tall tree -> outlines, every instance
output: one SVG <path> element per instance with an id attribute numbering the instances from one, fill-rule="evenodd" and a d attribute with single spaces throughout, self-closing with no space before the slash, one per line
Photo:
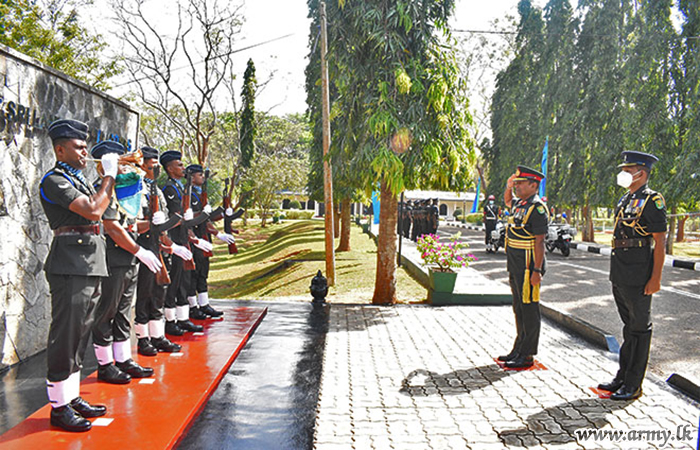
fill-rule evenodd
<path id="1" fill-rule="evenodd" d="M 241 165 L 245 168 L 250 168 L 254 158 L 257 133 L 257 126 L 255 114 L 255 99 L 257 87 L 256 72 L 253 60 L 249 58 L 245 72 L 241 96 L 242 100 L 241 123 L 240 129 Z"/>
<path id="2" fill-rule="evenodd" d="M 178 0 L 166 10 L 155 10 L 147 5 L 146 0 L 113 0 L 112 4 L 122 28 L 120 36 L 125 46 L 124 57 L 132 85 L 142 102 L 160 113 L 185 134 L 193 148 L 185 148 L 185 153 L 202 164 L 208 164 L 209 144 L 218 127 L 219 95 L 224 81 L 229 75 L 229 70 L 235 50 L 234 45 L 241 26 L 240 7 L 217 0 Z M 182 117 L 168 114 L 175 105 L 185 112 Z M 163 20 L 164 15 L 173 20 Z"/>
<path id="3" fill-rule="evenodd" d="M 424 188 L 462 191 L 473 180 L 470 160 L 474 159 L 472 140 L 468 136 L 465 124 L 472 119 L 458 96 L 464 82 L 458 69 L 453 42 L 446 25 L 454 6 L 452 0 L 426 0 L 422 2 L 340 0 L 336 8 L 329 8 L 330 21 L 336 37 L 330 44 L 329 58 L 337 70 L 333 82 L 338 91 L 338 99 L 333 109 L 343 114 L 343 122 L 339 123 L 340 143 L 333 151 L 351 154 L 351 166 L 358 168 L 356 182 L 366 193 L 377 188 L 381 195 L 380 223 L 375 286 L 372 302 L 376 304 L 390 304 L 396 301 L 396 241 L 397 195 L 405 189 Z"/>

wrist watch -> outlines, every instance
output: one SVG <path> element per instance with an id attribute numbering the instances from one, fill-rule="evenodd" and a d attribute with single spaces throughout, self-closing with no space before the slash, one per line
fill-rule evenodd
<path id="1" fill-rule="evenodd" d="M 542 274 L 542 269 L 538 268 L 533 268 L 532 271 L 536 273 Z"/>

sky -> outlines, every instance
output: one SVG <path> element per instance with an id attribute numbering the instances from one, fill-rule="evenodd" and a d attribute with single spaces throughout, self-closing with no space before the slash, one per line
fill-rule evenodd
<path id="1" fill-rule="evenodd" d="M 257 77 L 259 82 L 269 81 L 256 99 L 256 109 L 280 116 L 291 113 L 303 113 L 306 109 L 306 99 L 304 73 L 309 52 L 308 39 L 310 20 L 307 16 L 308 12 L 306 0 L 247 0 L 243 5 L 242 13 L 245 19 L 238 42 L 238 48 L 243 48 L 285 36 L 279 40 L 236 53 L 233 61 L 235 70 L 239 75 L 237 92 L 240 93 L 243 76 L 248 59 L 252 58 L 256 66 Z M 515 16 L 518 0 L 456 0 L 455 13 L 451 24 L 454 29 L 473 29 L 486 30 L 493 19 L 503 17 L 507 14 Z M 107 24 L 104 19 L 104 13 L 107 0 L 96 0 L 93 6 L 86 14 L 89 22 L 110 41 L 110 28 L 116 26 Z M 168 0 L 150 0 L 146 3 L 155 8 L 161 8 Z M 109 92 L 110 95 L 123 96 L 125 92 L 123 87 Z M 543 6 L 546 0 L 533 0 L 534 5 Z M 168 13 L 164 12 L 163 17 L 167 17 Z"/>

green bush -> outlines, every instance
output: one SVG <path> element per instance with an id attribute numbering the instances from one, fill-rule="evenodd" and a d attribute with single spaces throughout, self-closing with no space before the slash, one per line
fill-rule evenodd
<path id="1" fill-rule="evenodd" d="M 289 202 L 289 209 L 299 210 L 301 209 L 301 205 L 299 201 L 295 200 L 293 200 Z"/>
<path id="2" fill-rule="evenodd" d="M 466 222 L 475 224 L 480 223 L 481 223 L 483 219 L 483 215 L 480 213 L 472 213 L 466 215 Z"/>
<path id="3" fill-rule="evenodd" d="M 286 212 L 286 219 L 292 220 L 307 219 L 311 219 L 313 216 L 314 212 L 312 211 L 306 211 L 290 210 Z"/>
<path id="4" fill-rule="evenodd" d="M 454 215 L 455 217 L 456 219 L 459 216 L 463 215 L 463 211 L 459 208 L 455 209 L 453 216 Z"/>

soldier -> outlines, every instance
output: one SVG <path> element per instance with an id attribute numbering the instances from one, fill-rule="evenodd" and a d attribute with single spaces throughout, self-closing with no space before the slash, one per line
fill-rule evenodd
<path id="1" fill-rule="evenodd" d="M 171 283 L 167 288 L 165 300 L 165 316 L 166 320 L 165 329 L 166 334 L 180 336 L 187 332 L 203 332 L 203 327 L 192 323 L 189 319 L 189 305 L 187 299 L 187 289 L 189 285 L 190 270 L 185 270 L 184 263 L 181 258 L 171 258 L 171 266 L 170 275 Z M 193 211 L 191 207 L 186 211 L 182 211 L 182 198 L 184 194 L 184 187 L 180 180 L 185 176 L 185 167 L 181 160 L 182 156 L 179 151 L 167 151 L 160 155 L 160 162 L 168 175 L 168 179 L 163 189 L 169 213 L 182 213 L 184 221 L 193 220 Z M 189 249 L 189 230 L 182 224 L 168 231 L 173 242 Z"/>
<path id="2" fill-rule="evenodd" d="M 490 241 L 491 233 L 496 227 L 500 213 L 500 208 L 495 204 L 495 195 L 489 195 L 483 209 L 483 214 L 485 229 L 485 242 L 487 250 L 491 251 L 491 246 Z"/>
<path id="3" fill-rule="evenodd" d="M 165 327 L 163 319 L 163 309 L 167 284 L 158 284 L 155 275 L 147 267 L 141 266 L 138 273 L 134 326 L 135 333 L 138 340 L 137 348 L 139 354 L 146 356 L 155 356 L 159 352 L 173 353 L 181 351 L 181 345 L 172 342 L 165 337 Z M 158 165 L 159 151 L 151 147 L 145 146 L 141 148 L 143 159 L 142 168 L 145 172 L 143 189 L 147 192 L 142 205 L 143 215 L 151 218 L 152 225 L 160 225 L 166 222 L 168 212 L 165 198 L 161 190 L 156 187 L 151 189 L 155 182 L 154 168 Z M 164 240 L 172 257 L 183 260 L 192 260 L 192 254 L 188 249 L 172 242 L 164 233 L 161 239 L 153 239 L 152 232 L 150 228 L 142 231 L 137 240 L 138 244 L 144 247 L 151 247 L 151 251 L 161 251 L 161 245 L 160 240 Z M 153 214 L 150 210 L 151 206 L 150 197 L 152 189 L 157 193 L 159 210 Z M 165 259 L 166 265 L 171 259 Z"/>
<path id="4" fill-rule="evenodd" d="M 645 374 L 651 344 L 652 326 L 650 314 L 652 295 L 659 291 L 664 263 L 667 225 L 665 202 L 661 194 L 648 188 L 647 184 L 652 166 L 659 159 L 649 154 L 626 150 L 622 153 L 623 163 L 618 166 L 622 169 L 617 178 L 617 184 L 628 190 L 616 205 L 613 246 L 610 269 L 610 277 L 614 299 L 623 325 L 623 341 L 619 355 L 619 369 L 612 382 L 600 384 L 598 388 L 613 392 L 610 398 L 614 400 L 630 400 L 638 398 L 642 395 L 641 385 Z"/>
<path id="5" fill-rule="evenodd" d="M 436 198 L 432 200 L 432 205 L 428 207 L 429 217 L 430 229 L 430 233 L 436 234 L 439 226 L 439 210 L 438 203 L 440 199 Z"/>
<path id="6" fill-rule="evenodd" d="M 137 275 L 137 259 L 154 272 L 161 267 L 159 258 L 150 251 L 138 245 L 135 241 L 137 235 L 137 217 L 141 204 L 141 178 L 133 171 L 122 173 L 121 165 L 116 180 L 117 199 L 113 199 L 102 217 L 104 228 L 106 233 L 107 261 L 110 275 L 102 280 L 102 292 L 95 310 L 95 320 L 92 332 L 93 343 L 98 363 L 98 380 L 114 384 L 128 384 L 131 379 L 149 377 L 153 375 L 153 369 L 140 366 L 131 358 L 130 326 L 131 304 L 136 287 Z M 92 148 L 92 157 L 97 159 L 108 152 L 124 155 L 125 149 L 119 142 L 103 141 Z M 143 226 L 145 221 L 141 221 L 138 225 Z"/>
<path id="7" fill-rule="evenodd" d="M 405 205 L 404 214 L 402 222 L 402 233 L 407 240 L 410 236 L 411 220 L 412 208 L 413 210 L 412 203 L 409 199 Z"/>
<path id="8" fill-rule="evenodd" d="M 188 288 L 188 300 L 190 307 L 190 318 L 200 320 L 210 317 L 216 318 L 222 316 L 223 312 L 216 310 L 209 304 L 208 291 L 209 257 L 205 255 L 206 250 L 196 244 L 193 253 L 196 267 L 191 276 L 190 284 Z M 191 174 L 193 187 L 191 204 L 194 212 L 203 211 L 207 214 L 211 213 L 211 205 L 202 206 L 201 195 L 205 179 L 203 167 L 197 163 L 187 166 L 187 172 Z M 234 236 L 217 231 L 211 222 L 207 221 L 194 229 L 195 236 L 200 240 L 209 243 L 207 237 L 210 231 L 215 232 L 218 239 L 227 244 L 235 242 Z"/>
<path id="9" fill-rule="evenodd" d="M 101 278 L 109 275 L 105 256 L 106 248 L 99 221 L 109 204 L 113 191 L 118 168 L 118 154 L 106 152 L 101 159 L 104 177 L 97 193 L 81 172 L 87 165 L 87 149 L 88 125 L 75 120 L 65 119 L 53 122 L 48 129 L 57 161 L 56 166 L 46 173 L 40 183 L 41 202 L 54 236 L 44 267 L 51 294 L 52 315 L 47 348 L 47 392 L 52 407 L 50 424 L 74 432 L 88 431 L 92 424 L 86 419 L 106 414 L 106 406 L 91 405 L 80 397 L 80 371 L 93 320 L 94 307 L 100 295 Z"/>
<path id="10" fill-rule="evenodd" d="M 525 368 L 534 365 L 534 355 L 537 354 L 541 320 L 539 304 L 541 279 L 545 272 L 545 237 L 548 219 L 546 207 L 537 194 L 540 182 L 545 177 L 542 173 L 524 166 L 518 166 L 516 172 L 509 177 L 504 195 L 505 205 L 511 209 L 506 238 L 507 268 L 509 275 L 509 282 L 512 293 L 517 335 L 513 348 L 509 354 L 497 357 L 509 368 Z M 515 188 L 515 199 L 512 195 Z"/>

